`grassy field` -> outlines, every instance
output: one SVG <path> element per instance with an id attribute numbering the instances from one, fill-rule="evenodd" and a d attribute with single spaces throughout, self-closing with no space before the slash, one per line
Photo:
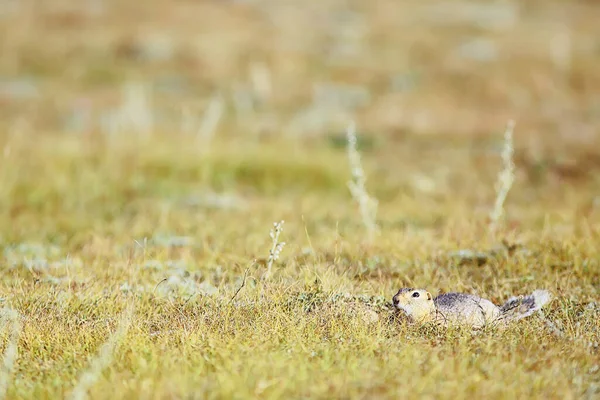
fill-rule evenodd
<path id="1" fill-rule="evenodd" d="M 125 1 L 22 1 L 5 2 L 0 9 L 0 307 L 0 399 L 55 399 L 431 398 L 442 399 L 485 398 L 595 399 L 600 397 L 600 95 L 600 8 L 591 1 L 498 2 L 418 1 L 147 1 L 143 7 Z M 487 328 L 477 332 L 410 325 L 389 304 L 397 289 L 408 286 L 426 288 L 434 294 L 452 291 L 473 292 L 500 304 L 512 296 L 547 288 L 556 297 L 544 311 L 503 330 Z M 495 229 L 492 219 L 502 171 L 514 179 Z M 505 126 L 514 118 L 514 174 L 503 160 Z M 348 151 L 346 128 L 356 121 L 358 163 Z M 349 187 L 360 165 L 366 178 L 365 191 L 354 197 Z M 283 220 L 279 236 L 269 233 Z"/>

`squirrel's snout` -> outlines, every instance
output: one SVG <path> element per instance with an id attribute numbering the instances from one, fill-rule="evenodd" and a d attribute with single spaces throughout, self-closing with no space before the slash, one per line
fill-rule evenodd
<path id="1" fill-rule="evenodd" d="M 399 304 L 399 300 L 397 296 L 394 296 L 392 300 L 394 306 L 397 306 Z"/>

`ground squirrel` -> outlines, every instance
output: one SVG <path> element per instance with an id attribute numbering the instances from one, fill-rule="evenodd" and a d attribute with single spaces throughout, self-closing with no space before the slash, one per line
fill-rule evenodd
<path id="1" fill-rule="evenodd" d="M 446 293 L 433 298 L 429 292 L 423 289 L 401 288 L 393 298 L 395 308 L 404 311 L 412 322 L 424 323 L 431 322 L 446 326 L 450 324 L 469 325 L 475 328 L 480 328 L 486 325 L 498 324 L 502 325 L 528 316 L 539 310 L 553 298 L 547 290 L 537 290 L 528 296 L 511 297 L 504 305 L 498 307 L 490 301 L 471 294 L 457 293 Z"/>

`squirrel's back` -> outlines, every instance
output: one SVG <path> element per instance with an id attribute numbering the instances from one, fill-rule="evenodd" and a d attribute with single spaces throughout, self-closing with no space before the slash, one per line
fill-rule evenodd
<path id="1" fill-rule="evenodd" d="M 501 314 L 501 309 L 490 301 L 471 294 L 459 293 L 445 293 L 434 298 L 434 302 L 437 312 L 437 321 L 443 323 L 453 323 L 466 324 L 478 327 L 488 324 L 496 320 Z"/>

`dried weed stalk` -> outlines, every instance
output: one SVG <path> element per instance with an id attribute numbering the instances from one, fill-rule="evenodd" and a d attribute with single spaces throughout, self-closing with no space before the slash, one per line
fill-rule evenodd
<path id="1" fill-rule="evenodd" d="M 267 262 L 267 271 L 265 275 L 265 280 L 271 277 L 273 263 L 279 258 L 282 250 L 286 243 L 284 242 L 279 242 L 279 238 L 283 228 L 284 221 L 282 220 L 279 222 L 275 222 L 270 232 L 270 236 L 272 240 L 272 248 L 270 249 L 269 256 Z"/>
<path id="2" fill-rule="evenodd" d="M 364 225 L 367 230 L 367 235 L 369 242 L 373 239 L 378 230 L 376 222 L 376 217 L 378 205 L 378 201 L 367 193 L 366 186 L 366 178 L 362 167 L 360 155 L 357 149 L 356 125 L 352 122 L 347 129 L 347 150 L 349 162 L 352 174 L 352 180 L 348 182 L 348 186 L 353 197 L 358 204 L 362 220 Z"/>
<path id="3" fill-rule="evenodd" d="M 513 133 L 515 125 L 514 121 L 510 120 L 507 125 L 504 136 L 504 147 L 502 153 L 502 158 L 504 167 L 498 176 L 498 180 L 496 184 L 496 191 L 497 193 L 494 208 L 490 215 L 490 232 L 494 234 L 505 214 L 504 209 L 504 203 L 515 178 L 515 165 L 513 161 L 514 150 L 513 139 Z"/>

